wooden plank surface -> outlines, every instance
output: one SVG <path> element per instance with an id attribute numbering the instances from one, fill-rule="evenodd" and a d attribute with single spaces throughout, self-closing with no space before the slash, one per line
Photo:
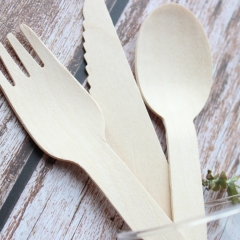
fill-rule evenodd
<path id="1" fill-rule="evenodd" d="M 144 0 L 129 0 L 119 19 L 115 18 L 116 29 L 131 67 L 134 73 L 134 53 L 137 35 L 141 23 L 150 12 L 163 3 L 176 2 L 190 9 L 202 23 L 209 39 L 213 55 L 214 68 L 213 79 L 213 86 L 209 100 L 205 107 L 195 121 L 198 138 L 202 175 L 204 178 L 209 168 L 215 172 L 225 170 L 229 176 L 240 174 L 239 160 L 240 146 L 239 142 L 240 132 L 239 126 L 240 100 L 240 69 L 239 65 L 240 55 L 240 2 L 235 0 L 223 1 L 219 0 L 199 1 L 188 0 L 184 1 Z M 115 210 L 85 173 L 74 165 L 53 160 L 47 156 L 39 153 L 36 167 L 19 196 L 1 232 L 1 239 L 113 239 L 118 229 L 127 228 L 124 222 Z M 13 32 L 23 41 L 18 25 L 23 22 L 29 25 L 67 68 L 80 79 L 84 77 L 82 38 L 82 14 L 83 0 L 63 1 L 64 0 L 36 1 L 13 0 L 2 2 L 0 8 L 0 40 L 7 47 L 6 33 Z M 15 185 L 20 186 L 19 179 L 24 168 L 33 154 L 35 145 L 19 123 L 2 94 L 0 94 L 0 208 L 8 205 L 6 201 L 11 193 L 14 199 L 14 192 L 11 191 Z M 240 239 L 240 231 L 238 226 L 240 215 L 208 224 L 208 239 Z M 161 120 L 150 112 L 157 133 L 166 153 L 166 146 L 163 126 Z M 114 18 L 120 12 L 113 6 L 120 5 L 121 0 L 111 0 L 105 1 Z M 203 192 L 206 201 L 222 197 L 226 193 L 213 194 L 209 192 Z M 31 49 L 26 43 L 26 48 Z"/>

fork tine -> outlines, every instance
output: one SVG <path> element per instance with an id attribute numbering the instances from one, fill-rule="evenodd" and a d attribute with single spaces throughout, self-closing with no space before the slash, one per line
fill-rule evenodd
<path id="1" fill-rule="evenodd" d="M 44 64 L 45 65 L 48 61 L 51 65 L 52 59 L 53 57 L 55 62 L 56 60 L 55 56 L 47 49 L 47 48 L 41 41 L 37 36 L 32 30 L 31 28 L 24 24 L 22 24 L 21 23 L 20 28 L 27 39 Z"/>
<path id="2" fill-rule="evenodd" d="M 23 80 L 25 76 L 23 72 L 20 69 L 12 58 L 2 44 L 0 42 L 0 56 L 8 72 L 12 78 L 15 86 L 17 81 L 21 82 L 20 81 L 20 79 Z"/>
<path id="3" fill-rule="evenodd" d="M 12 33 L 9 33 L 7 36 L 8 39 L 12 47 L 16 53 L 26 69 L 31 76 L 31 69 L 32 71 L 35 67 L 39 66 L 36 62 L 28 52 L 17 39 Z"/>

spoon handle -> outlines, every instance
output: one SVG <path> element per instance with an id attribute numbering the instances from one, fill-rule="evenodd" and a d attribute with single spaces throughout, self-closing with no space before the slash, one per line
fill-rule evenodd
<path id="1" fill-rule="evenodd" d="M 107 142 L 101 142 L 100 144 L 94 147 L 94 151 L 89 152 L 88 159 L 92 161 L 87 161 L 79 157 L 77 161 L 73 161 L 83 167 L 93 180 L 99 187 L 115 208 L 133 230 L 139 230 L 165 224 L 171 224 L 172 222 L 162 209 L 157 204 L 132 173 L 126 165 L 106 143 Z M 176 231 L 164 234 L 160 237 L 146 238 L 149 239 L 166 239 L 171 240 L 180 239 L 184 239 L 180 233 Z"/>
<path id="2" fill-rule="evenodd" d="M 201 216 L 205 214 L 201 179 L 201 174 L 199 158 L 197 138 L 194 124 L 183 117 L 181 118 L 181 114 L 178 114 L 178 119 L 164 119 L 164 124 L 166 128 L 167 140 L 168 155 L 170 171 L 171 199 L 173 221 L 176 222 L 197 216 Z M 203 225 L 195 229 L 190 233 L 191 235 L 191 239 L 207 239 L 206 226 Z"/>

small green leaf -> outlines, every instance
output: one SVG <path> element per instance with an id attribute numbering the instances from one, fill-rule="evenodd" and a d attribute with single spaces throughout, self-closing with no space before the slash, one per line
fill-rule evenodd
<path id="1" fill-rule="evenodd" d="M 207 180 L 213 180 L 214 178 L 212 175 L 212 171 L 210 170 L 209 169 L 206 177 Z"/>
<path id="2" fill-rule="evenodd" d="M 222 173 L 220 175 L 219 179 L 219 183 L 222 188 L 222 189 L 226 189 L 227 187 L 227 179 L 226 175 L 224 171 L 222 171 Z"/>
<path id="3" fill-rule="evenodd" d="M 238 194 L 238 192 L 234 183 L 235 182 L 231 182 L 228 184 L 227 193 L 228 191 L 228 196 L 232 196 Z M 240 199 L 237 197 L 232 197 L 231 200 L 234 205 L 238 203 L 240 203 Z"/>
<path id="4" fill-rule="evenodd" d="M 221 185 L 217 182 L 215 183 L 214 183 L 212 188 L 210 189 L 214 191 L 219 191 L 221 187 Z"/>

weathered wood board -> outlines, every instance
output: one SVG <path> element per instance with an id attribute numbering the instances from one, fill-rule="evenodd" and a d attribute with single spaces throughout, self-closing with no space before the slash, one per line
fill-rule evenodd
<path id="1" fill-rule="evenodd" d="M 0 92 L 0 208 L 6 206 L 10 194 L 16 201 L 15 205 L 8 204 L 12 210 L 1 231 L 1 239 L 113 239 L 118 229 L 128 228 L 115 210 L 85 173 L 74 165 L 53 160 L 40 152 L 33 173 L 24 186 L 19 183 L 21 173 L 33 154 L 35 145 L 19 123 L 2 94 Z M 176 2 L 190 9 L 202 23 L 209 39 L 213 55 L 214 68 L 213 77 L 213 86 L 209 100 L 204 109 L 195 120 L 198 138 L 202 176 L 205 177 L 207 170 L 211 169 L 215 173 L 225 170 L 229 176 L 240 174 L 239 160 L 240 150 L 240 126 L 239 122 L 240 108 L 240 68 L 239 64 L 240 56 L 240 2 L 235 0 L 223 1 L 219 0 L 195 1 L 134 0 L 125 1 L 121 0 L 106 0 L 107 5 L 114 19 L 116 28 L 132 70 L 134 71 L 134 55 L 136 40 L 140 25 L 146 16 L 157 7 L 164 3 L 171 2 Z M 82 39 L 82 9 L 84 0 L 62 1 L 64 0 L 36 1 L 13 0 L 0 2 L 0 40 L 5 46 L 9 47 L 6 40 L 7 33 L 12 32 L 23 41 L 19 28 L 20 23 L 26 23 L 36 32 L 41 39 L 67 68 L 78 78 L 84 79 L 84 73 Z M 238 225 L 240 215 L 208 224 L 208 239 L 240 239 L 240 231 Z M 164 129 L 161 120 L 149 112 L 160 141 L 166 153 L 166 147 Z M 203 192 L 206 201 L 222 197 L 226 193 L 213 194 L 209 192 Z M 18 197 L 14 196 L 14 185 L 23 187 Z"/>

